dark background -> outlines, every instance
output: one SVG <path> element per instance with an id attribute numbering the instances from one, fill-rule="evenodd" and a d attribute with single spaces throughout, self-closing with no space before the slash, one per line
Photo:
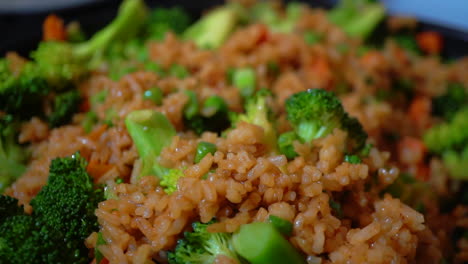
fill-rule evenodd
<path id="1" fill-rule="evenodd" d="M 0 56 L 2 56 L 8 51 L 16 51 L 26 57 L 31 50 L 35 49 L 42 36 L 42 23 L 45 17 L 50 13 L 55 13 L 65 20 L 66 23 L 73 21 L 79 21 L 87 36 L 89 36 L 105 25 L 110 22 L 115 15 L 119 4 L 122 0 L 101 0 L 94 2 L 85 2 L 83 5 L 64 7 L 60 9 L 50 10 L 25 9 L 17 10 L 7 10 L 0 8 L 0 31 L 2 34 L 0 38 Z M 445 42 L 444 57 L 453 58 L 468 55 L 468 37 L 463 33 L 448 28 L 427 24 L 421 24 L 421 30 L 435 30 L 441 32 L 445 37 Z M 177 5 L 182 6 L 195 16 L 199 16 L 203 10 L 215 5 L 224 3 L 224 0 L 146 0 L 147 4 L 152 7 L 159 6 L 173 6 Z M 305 1 L 313 6 L 331 7 L 336 0 L 311 0 Z"/>

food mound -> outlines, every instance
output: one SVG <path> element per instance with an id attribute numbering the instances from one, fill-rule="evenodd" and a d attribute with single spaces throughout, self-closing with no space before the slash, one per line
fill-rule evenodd
<path id="1" fill-rule="evenodd" d="M 420 31 L 414 18 L 386 18 L 383 6 L 373 1 L 343 0 L 331 10 L 312 8 L 300 3 L 233 1 L 209 10 L 197 19 L 180 7 L 150 9 L 142 0 L 124 0 L 114 20 L 92 36 L 87 36 L 76 21 L 66 24 L 56 15 L 49 15 L 44 22 L 43 40 L 27 59 L 13 52 L 0 59 L 0 231 L 0 263 L 169 263 L 174 264 L 249 263 L 253 264 L 386 263 L 466 263 L 468 259 L 468 214 L 466 184 L 468 177 L 468 59 L 449 61 L 443 58 L 443 38 L 436 32 Z"/>

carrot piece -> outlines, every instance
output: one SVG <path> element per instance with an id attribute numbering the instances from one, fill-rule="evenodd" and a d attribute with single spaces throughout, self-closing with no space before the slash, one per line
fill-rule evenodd
<path id="1" fill-rule="evenodd" d="M 317 84 L 319 87 L 323 88 L 328 89 L 333 79 L 333 76 L 329 61 L 328 60 L 325 56 L 318 56 L 317 58 L 313 59 L 313 60 L 310 67 L 311 74 L 316 78 Z"/>
<path id="2" fill-rule="evenodd" d="M 415 177 L 420 180 L 425 181 L 429 180 L 430 173 L 430 169 L 428 165 L 421 162 L 416 168 L 416 175 Z"/>
<path id="3" fill-rule="evenodd" d="M 91 160 L 88 164 L 86 169 L 89 174 L 92 178 L 96 180 L 103 176 L 104 174 L 114 167 L 114 165 L 105 163 L 101 163 L 100 161 L 96 160 Z"/>
<path id="4" fill-rule="evenodd" d="M 57 16 L 53 14 L 49 14 L 46 18 L 43 24 L 43 40 L 46 41 L 64 41 L 67 39 L 67 35 L 63 20 Z"/>
<path id="5" fill-rule="evenodd" d="M 443 47 L 443 39 L 441 35 L 439 33 L 431 31 L 425 31 L 427 32 L 422 32 L 418 34 L 417 34 L 416 38 L 418 45 L 420 49 L 427 53 L 432 54 L 438 54 L 442 51 Z"/>
<path id="6" fill-rule="evenodd" d="M 89 138 L 90 139 L 94 141 L 98 140 L 101 135 L 105 132 L 108 126 L 106 125 L 108 124 L 104 124 L 100 126 L 92 131 L 91 132 L 88 136 Z"/>
<path id="7" fill-rule="evenodd" d="M 369 69 L 379 68 L 380 67 L 385 64 L 385 62 L 384 64 L 385 59 L 381 53 L 375 50 L 371 50 L 371 51 L 366 52 L 361 58 L 360 60 L 362 65 Z"/>
<path id="8" fill-rule="evenodd" d="M 429 119 L 431 110 L 431 101 L 429 97 L 425 96 L 420 96 L 413 99 L 413 100 L 410 105 L 408 111 L 409 118 L 418 123 L 419 124 L 424 124 L 428 122 L 425 122 Z"/>
<path id="9" fill-rule="evenodd" d="M 398 145 L 398 150 L 399 160 L 403 163 L 410 165 L 411 164 L 417 164 L 423 162 L 426 152 L 427 154 L 427 149 L 422 140 L 412 137 L 407 136 L 402 138 Z"/>

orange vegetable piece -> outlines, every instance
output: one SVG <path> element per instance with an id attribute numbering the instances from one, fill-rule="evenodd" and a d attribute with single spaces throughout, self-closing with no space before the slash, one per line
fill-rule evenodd
<path id="1" fill-rule="evenodd" d="M 416 38 L 418 45 L 420 49 L 427 53 L 432 54 L 438 54 L 442 51 L 443 47 L 443 39 L 441 35 L 439 33 L 431 31 L 425 31 L 427 32 L 422 32 L 418 34 L 417 34 Z"/>
<path id="2" fill-rule="evenodd" d="M 427 152 L 427 149 L 422 140 L 412 137 L 405 136 L 399 143 L 398 146 L 398 151 L 399 159 L 401 162 L 409 165 L 422 163 Z"/>
<path id="3" fill-rule="evenodd" d="M 53 14 L 49 14 L 46 18 L 43 24 L 43 40 L 46 41 L 64 41 L 67 39 L 67 35 L 63 20 L 57 16 Z"/>

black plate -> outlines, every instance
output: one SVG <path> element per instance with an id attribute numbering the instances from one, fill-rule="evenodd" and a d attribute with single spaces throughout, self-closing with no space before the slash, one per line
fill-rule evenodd
<path id="1" fill-rule="evenodd" d="M 0 40 L 0 56 L 4 56 L 7 51 L 15 51 L 24 56 L 28 55 L 30 51 L 35 49 L 41 38 L 42 32 L 42 23 L 47 14 L 52 12 L 63 18 L 66 22 L 75 21 L 79 21 L 87 34 L 90 35 L 108 23 L 115 16 L 120 0 L 105 0 L 93 1 L 83 0 L 81 1 L 76 1 L 74 5 L 61 5 L 53 9 L 44 9 L 43 7 L 20 9 L 15 10 L 9 9 L 0 9 L 0 32 L 2 32 L 2 36 Z M 445 47 L 443 55 L 449 58 L 454 58 L 468 55 L 468 34 L 451 29 L 428 24 L 421 23 L 421 30 L 434 30 L 443 34 L 445 38 Z M 203 10 L 215 5 L 223 4 L 224 0 L 203 0 L 199 1 L 183 0 L 145 0 L 151 7 L 158 6 L 173 6 L 177 5 L 182 6 L 195 16 L 198 16 Z M 301 2 L 306 2 L 313 6 L 330 7 L 334 1 L 330 0 L 310 0 Z"/>

